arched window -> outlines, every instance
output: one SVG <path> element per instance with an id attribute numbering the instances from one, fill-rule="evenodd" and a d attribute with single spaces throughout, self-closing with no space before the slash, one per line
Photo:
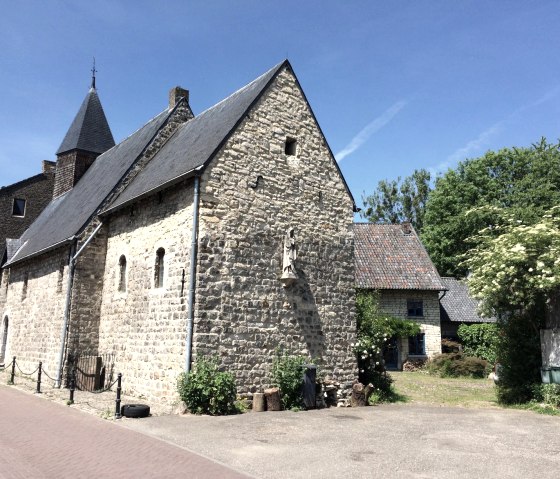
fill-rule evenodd
<path id="1" fill-rule="evenodd" d="M 119 276 L 118 291 L 121 292 L 125 292 L 126 290 L 126 275 L 127 263 L 125 255 L 121 255 L 119 259 Z"/>
<path id="2" fill-rule="evenodd" d="M 4 364 L 6 350 L 8 333 L 8 319 L 7 315 L 4 319 L 2 327 L 2 336 L 0 350 L 0 365 Z"/>
<path id="3" fill-rule="evenodd" d="M 156 258 L 154 272 L 154 284 L 155 288 L 159 288 L 163 287 L 164 275 L 164 261 L 165 251 L 163 248 L 159 248 L 156 252 Z"/>

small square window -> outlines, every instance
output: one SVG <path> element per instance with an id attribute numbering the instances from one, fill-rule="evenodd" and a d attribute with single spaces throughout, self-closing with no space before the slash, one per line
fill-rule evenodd
<path id="1" fill-rule="evenodd" d="M 297 155 L 296 154 L 296 152 L 297 140 L 295 139 L 287 137 L 285 144 L 285 154 L 291 156 Z"/>
<path id="2" fill-rule="evenodd" d="M 407 306 L 408 316 L 411 317 L 423 317 L 423 301 L 419 300 L 407 300 Z"/>
<path id="3" fill-rule="evenodd" d="M 24 217 L 25 215 L 26 200 L 24 199 L 14 198 L 13 203 L 12 214 L 13 216 Z"/>

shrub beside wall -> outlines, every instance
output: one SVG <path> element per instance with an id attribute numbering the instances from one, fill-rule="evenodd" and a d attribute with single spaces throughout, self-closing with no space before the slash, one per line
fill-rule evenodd
<path id="1" fill-rule="evenodd" d="M 463 351 L 467 356 L 471 356 L 483 359 L 494 365 L 497 360 L 497 351 L 499 338 L 497 325 L 493 323 L 482 323 L 484 324 L 461 325 L 458 329 L 458 335 L 461 340 L 463 347 Z"/>

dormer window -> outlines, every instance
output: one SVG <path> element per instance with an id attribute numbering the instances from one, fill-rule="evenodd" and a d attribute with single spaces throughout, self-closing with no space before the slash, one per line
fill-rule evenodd
<path id="1" fill-rule="evenodd" d="M 286 137 L 285 148 L 285 154 L 291 156 L 297 155 L 296 154 L 297 144 L 297 140 L 293 138 L 288 137 L 287 139 Z"/>
<path id="2" fill-rule="evenodd" d="M 24 217 L 25 215 L 26 201 L 25 199 L 18 198 L 14 198 L 13 203 L 12 211 L 12 215 L 18 217 Z"/>

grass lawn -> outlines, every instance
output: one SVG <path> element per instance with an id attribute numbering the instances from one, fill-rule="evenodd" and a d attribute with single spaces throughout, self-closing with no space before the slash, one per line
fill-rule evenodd
<path id="1" fill-rule="evenodd" d="M 394 386 L 397 393 L 403 396 L 410 402 L 426 403 L 440 405 L 471 407 L 498 407 L 495 387 L 493 381 L 487 379 L 443 378 L 420 372 L 391 372 L 390 374 L 394 381 Z"/>

